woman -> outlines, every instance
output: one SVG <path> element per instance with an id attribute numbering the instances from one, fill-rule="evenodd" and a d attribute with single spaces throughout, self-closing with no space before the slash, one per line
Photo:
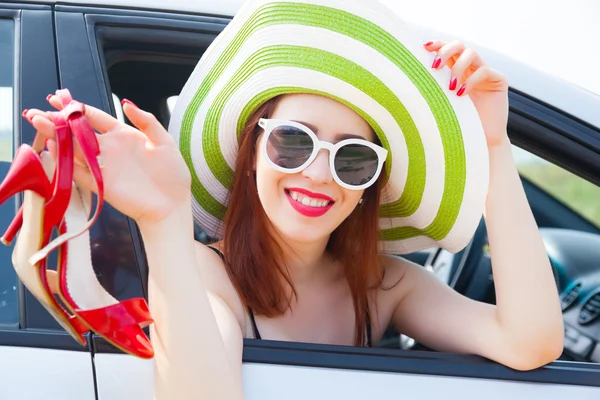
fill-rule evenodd
<path id="1" fill-rule="evenodd" d="M 295 2 L 258 0 L 247 3 L 201 59 L 181 95 L 167 133 L 154 117 L 124 100 L 124 113 L 137 130 L 90 106 L 85 115 L 98 133 L 102 157 L 105 200 L 138 223 L 145 245 L 150 270 L 149 290 L 156 369 L 156 398 L 242 399 L 241 357 L 243 337 L 363 346 L 373 345 L 390 325 L 437 351 L 479 354 L 518 370 L 533 369 L 553 360 L 561 354 L 563 335 L 562 317 L 551 268 L 512 159 L 506 128 L 508 112 L 507 83 L 504 77 L 487 66 L 476 53 L 459 42 L 432 41 L 415 47 L 407 29 L 392 13 L 374 2 L 367 10 L 361 2 L 334 0 Z M 385 253 L 405 253 L 436 245 L 457 252 L 469 242 L 484 206 L 495 281 L 497 306 L 482 304 L 460 296 L 417 265 Z M 49 152 L 56 153 L 54 125 L 47 113 L 31 109 L 25 115 L 48 140 Z M 82 187 L 95 190 L 95 180 L 85 166 L 80 149 L 76 149 L 75 181 Z M 221 240 L 209 248 L 193 241 L 193 220 Z M 62 108 L 57 96 L 48 97 L 55 108 Z"/>

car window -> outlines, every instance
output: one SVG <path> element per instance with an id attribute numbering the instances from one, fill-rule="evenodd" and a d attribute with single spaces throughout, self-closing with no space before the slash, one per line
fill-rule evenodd
<path id="1" fill-rule="evenodd" d="M 13 119 L 14 112 L 13 108 L 14 80 L 14 20 L 0 19 L 0 179 L 4 179 L 13 157 Z M 17 279 L 11 261 L 12 247 L 0 245 L 0 326 L 14 326 L 18 321 L 17 292 Z M 9 200 L 0 206 L 0 229 L 5 229 L 10 223 L 15 214 L 15 200 Z"/>
<path id="2" fill-rule="evenodd" d="M 515 146 L 513 146 L 513 153 L 520 175 L 534 184 L 596 226 L 600 229 L 600 187 L 568 171 L 537 156 Z"/>

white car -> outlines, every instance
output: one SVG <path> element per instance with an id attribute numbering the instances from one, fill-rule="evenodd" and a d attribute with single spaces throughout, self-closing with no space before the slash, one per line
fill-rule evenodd
<path id="1" fill-rule="evenodd" d="M 246 340 L 244 351 L 244 388 L 248 400 L 345 399 L 351 400 L 404 398 L 417 399 L 600 399 L 600 94 L 528 67 L 519 60 L 488 50 L 483 44 L 465 37 L 490 64 L 507 75 L 511 84 L 509 132 L 526 192 L 552 261 L 563 306 L 566 330 L 564 352 L 559 360 L 534 371 L 518 372 L 479 357 L 447 354 L 431 351 L 413 340 L 390 330 L 375 349 L 268 341 Z M 47 108 L 45 96 L 59 88 L 68 88 L 76 99 L 122 117 L 118 99 L 126 98 L 154 114 L 166 127 L 174 101 L 204 50 L 231 19 L 241 0 L 97 0 L 37 1 L 12 0 L 0 2 L 0 180 L 6 174 L 16 146 L 33 141 L 34 129 L 19 116 L 24 108 Z M 88 347 L 82 347 L 69 337 L 17 280 L 11 265 L 12 248 L 2 246 L 0 276 L 0 399 L 89 400 L 153 399 L 153 364 L 121 353 L 99 337 L 90 334 Z M 147 295 L 147 269 L 143 245 L 134 223 L 107 205 L 91 231 L 94 266 L 101 284 L 119 300 Z M 436 249 L 408 255 L 456 290 L 472 298 L 492 304 L 495 300 L 485 227 L 483 222 L 466 250 L 455 255 Z M 0 206 L 0 229 L 6 229 L 19 203 L 17 198 Z M 455 37 L 453 33 L 421 25 L 416 28 L 423 39 Z M 197 230 L 198 240 L 211 240 Z M 595 43 L 588 37 L 590 53 Z"/>

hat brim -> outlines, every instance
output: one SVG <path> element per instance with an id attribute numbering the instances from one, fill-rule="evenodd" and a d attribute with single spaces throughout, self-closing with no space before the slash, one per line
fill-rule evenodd
<path id="1" fill-rule="evenodd" d="M 290 93 L 316 93 L 335 99 L 353 109 L 370 124 L 389 153 L 385 171 L 389 179 L 383 194 L 380 211 L 381 251 L 389 253 L 407 253 L 438 246 L 454 252 L 465 248 L 481 218 L 488 185 L 488 152 L 482 127 L 476 110 L 468 97 L 460 98 L 447 89 L 450 78 L 448 68 L 437 71 L 430 68 L 434 55 L 423 49 L 400 18 L 376 1 L 367 6 L 359 0 L 281 1 L 252 0 L 245 4 L 227 27 L 214 41 L 199 62 L 180 95 L 173 112 L 169 130 L 178 142 L 183 156 L 192 172 L 193 211 L 196 222 L 213 237 L 222 237 L 226 204 L 232 184 L 239 134 L 255 110 L 272 97 Z"/>

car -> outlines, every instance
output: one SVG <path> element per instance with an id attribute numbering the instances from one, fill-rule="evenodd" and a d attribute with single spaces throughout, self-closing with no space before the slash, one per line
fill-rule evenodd
<path id="1" fill-rule="evenodd" d="M 565 326 L 564 350 L 560 359 L 534 371 L 516 371 L 480 357 L 434 352 L 408 337 L 390 330 L 374 349 L 245 339 L 243 358 L 244 388 L 248 400 L 345 398 L 350 400 L 406 397 L 422 399 L 600 399 L 600 111 L 600 93 L 540 71 L 502 53 L 493 52 L 480 43 L 473 45 L 490 65 L 506 74 L 511 84 L 509 130 L 515 158 L 528 199 L 548 251 L 562 304 Z M 25 108 L 47 109 L 46 96 L 59 88 L 68 88 L 75 98 L 124 119 L 119 100 L 126 98 L 155 115 L 166 127 L 177 96 L 204 50 L 228 23 L 242 2 L 238 0 L 145 0 L 94 0 L 38 1 L 12 0 L 0 4 L 0 179 L 5 176 L 16 148 L 22 143 L 32 143 L 35 129 L 20 116 Z M 77 344 L 18 281 L 11 266 L 12 247 L 0 247 L 0 399 L 120 400 L 153 398 L 153 362 L 123 354 L 100 337 L 89 333 L 87 347 Z M 91 229 L 92 260 L 98 280 L 118 300 L 147 296 L 147 266 L 143 243 L 135 223 L 106 204 L 97 223 Z M 469 245 L 456 255 L 436 248 L 407 255 L 458 292 L 480 301 L 494 304 L 494 282 L 483 220 Z M 0 205 L 0 228 L 7 227 L 19 206 L 19 197 Z M 420 25 L 415 27 L 424 38 L 454 36 Z M 198 228 L 197 239 L 204 242 L 212 240 Z M 189 334 L 202 341 L 201 331 Z"/>

